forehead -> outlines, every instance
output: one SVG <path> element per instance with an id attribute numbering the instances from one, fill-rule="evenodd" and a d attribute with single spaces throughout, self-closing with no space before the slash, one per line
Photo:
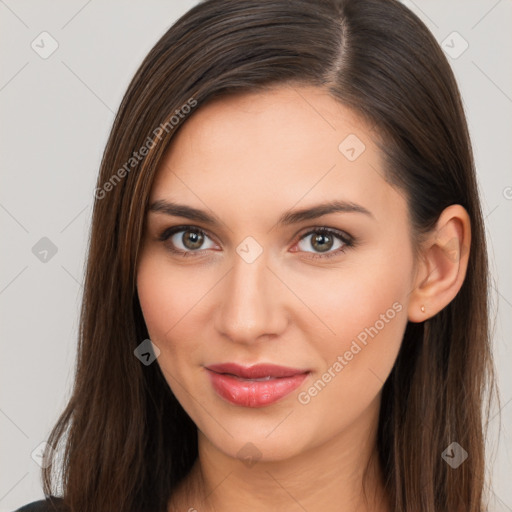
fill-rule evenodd
<path id="1" fill-rule="evenodd" d="M 374 141 L 376 136 L 358 116 L 335 100 L 323 88 L 282 86 L 263 92 L 240 94 L 218 98 L 198 108 L 177 133 L 159 167 L 150 200 L 171 199 L 200 208 L 209 207 L 221 216 L 248 211 L 248 217 L 263 206 L 270 208 L 275 204 L 279 212 L 300 202 L 300 207 L 323 200 L 339 199 L 367 204 L 380 204 L 395 200 L 396 193 L 383 178 L 381 155 Z"/>
<path id="2" fill-rule="evenodd" d="M 258 154 L 258 160 L 266 158 L 261 152 L 262 147 L 270 152 L 270 157 L 294 158 L 306 153 L 314 153 L 317 158 L 322 151 L 329 153 L 338 152 L 338 145 L 347 135 L 352 134 L 364 138 L 368 138 L 368 129 L 357 115 L 330 96 L 326 90 L 315 87 L 279 86 L 263 92 L 243 93 L 226 96 L 212 100 L 195 110 L 170 143 L 168 163 L 175 163 L 186 158 L 188 164 L 193 164 L 195 160 L 202 161 L 205 157 L 217 159 L 239 157 L 247 166 L 249 157 Z M 222 155 L 217 154 L 218 150 L 224 150 Z"/>

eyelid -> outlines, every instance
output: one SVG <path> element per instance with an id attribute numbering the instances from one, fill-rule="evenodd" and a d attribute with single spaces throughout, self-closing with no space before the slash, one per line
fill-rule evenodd
<path id="1" fill-rule="evenodd" d="M 355 240 L 350 234 L 342 230 L 334 228 L 331 228 L 327 226 L 317 226 L 306 228 L 297 235 L 297 241 L 301 240 L 307 236 L 317 232 L 331 234 L 340 238 L 343 242 L 347 243 L 351 243 Z"/>
<path id="2" fill-rule="evenodd" d="M 157 236 L 157 240 L 164 242 L 173 235 L 181 231 L 197 231 L 207 236 L 211 239 L 215 241 L 215 237 L 214 237 L 205 229 L 195 225 L 176 225 L 178 226 L 173 226 L 165 229 Z"/>

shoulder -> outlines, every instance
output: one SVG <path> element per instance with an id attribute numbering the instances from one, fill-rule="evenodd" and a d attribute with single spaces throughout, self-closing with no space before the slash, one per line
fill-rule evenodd
<path id="1" fill-rule="evenodd" d="M 17 509 L 13 512 L 65 512 L 67 509 L 63 506 L 63 502 L 62 498 L 52 496 L 46 499 L 42 500 L 35 501 L 31 503 L 25 505 Z"/>

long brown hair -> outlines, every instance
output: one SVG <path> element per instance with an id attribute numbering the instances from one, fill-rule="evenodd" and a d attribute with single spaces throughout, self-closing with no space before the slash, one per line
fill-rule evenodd
<path id="1" fill-rule="evenodd" d="M 256 91 L 279 84 L 319 86 L 370 122 L 381 136 L 386 179 L 402 191 L 408 202 L 413 233 L 420 234 L 433 227 L 444 207 L 460 203 L 470 215 L 472 234 L 469 265 L 461 291 L 447 307 L 424 323 L 408 323 L 396 363 L 383 388 L 377 449 L 394 512 L 483 512 L 485 498 L 485 419 L 482 407 L 489 392 L 487 416 L 495 384 L 491 354 L 488 313 L 488 267 L 483 222 L 468 131 L 458 88 L 447 60 L 425 25 L 396 0 L 205 0 L 183 15 L 161 38 L 143 61 L 123 98 L 103 156 L 96 192 L 81 312 L 75 380 L 72 396 L 47 441 L 62 454 L 61 482 L 64 502 L 72 512 L 164 511 L 171 494 L 197 458 L 197 429 L 172 393 L 157 364 L 145 365 L 134 356 L 134 350 L 148 335 L 136 292 L 136 269 L 148 199 L 156 169 L 174 134 L 205 102 L 220 95 Z M 470 456 L 455 470 L 442 459 L 442 452 L 455 440 Z M 45 495 L 56 494 L 54 465 L 43 471 Z"/>

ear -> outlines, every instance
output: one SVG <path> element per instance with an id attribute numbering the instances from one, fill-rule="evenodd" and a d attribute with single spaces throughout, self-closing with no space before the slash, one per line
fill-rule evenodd
<path id="1" fill-rule="evenodd" d="M 451 302 L 459 291 L 463 283 L 466 273 L 469 257 L 471 237 L 471 227 L 468 212 L 460 205 L 451 205 L 444 210 L 438 220 L 435 227 L 428 235 L 421 248 L 413 291 L 411 292 L 408 307 L 408 319 L 412 322 L 421 322 L 435 315 Z"/>

